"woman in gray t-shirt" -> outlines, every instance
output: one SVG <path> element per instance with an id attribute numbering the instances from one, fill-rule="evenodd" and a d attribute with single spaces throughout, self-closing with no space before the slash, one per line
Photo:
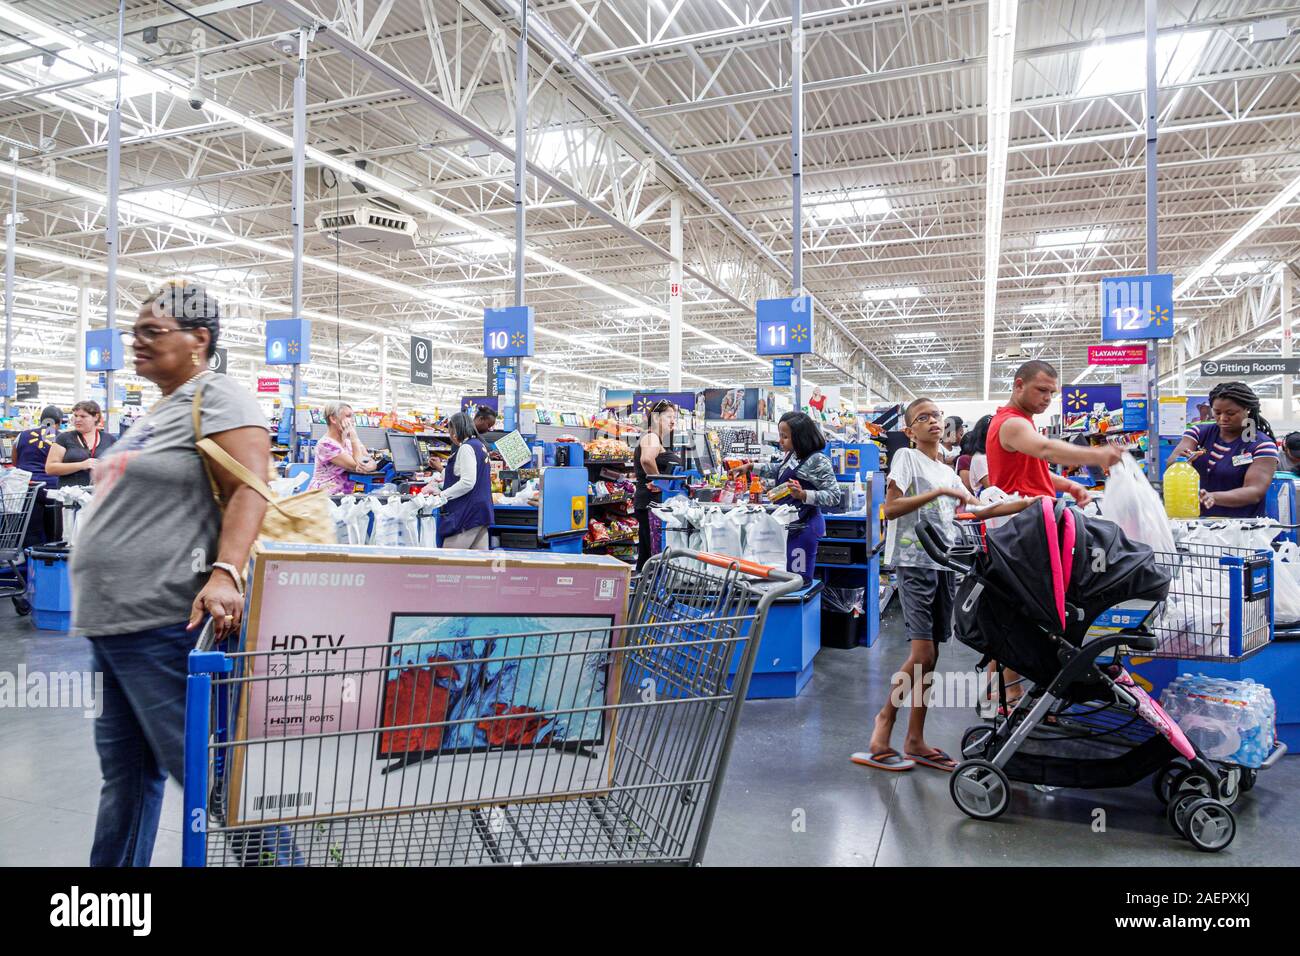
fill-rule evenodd
<path id="1" fill-rule="evenodd" d="M 183 737 L 187 659 L 204 615 L 212 616 L 218 637 L 237 633 L 243 609 L 243 572 L 265 511 L 266 501 L 216 464 L 212 468 L 225 508 L 216 503 L 195 439 L 207 436 L 255 474 L 265 474 L 271 448 L 266 423 L 253 397 L 227 376 L 207 372 L 219 331 L 218 303 L 197 286 L 177 283 L 165 287 L 142 305 L 131 338 L 136 372 L 159 386 L 164 396 L 113 448 L 97 467 L 93 500 L 83 517 L 71 561 L 73 632 L 92 641 L 94 670 L 103 674 L 102 713 L 96 720 L 95 737 L 104 779 L 90 864 L 135 867 L 150 863 L 167 774 L 183 779 Z M 191 403 L 200 389 L 201 437 L 194 434 Z"/>

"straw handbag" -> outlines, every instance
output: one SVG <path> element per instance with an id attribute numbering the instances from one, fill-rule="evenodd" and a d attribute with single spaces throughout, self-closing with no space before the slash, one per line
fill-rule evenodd
<path id="1" fill-rule="evenodd" d="M 319 544 L 337 544 L 329 497 L 322 488 L 278 499 L 264 481 L 231 456 L 210 438 L 199 439 L 202 384 L 196 389 L 192 404 L 192 417 L 196 444 L 218 506 L 224 510 L 219 488 L 211 469 L 209 459 L 221 466 L 264 498 L 268 504 L 258 536 L 258 541 L 268 541 Z"/>

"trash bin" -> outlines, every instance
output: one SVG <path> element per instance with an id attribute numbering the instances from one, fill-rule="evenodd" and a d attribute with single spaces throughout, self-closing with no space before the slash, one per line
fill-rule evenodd
<path id="1" fill-rule="evenodd" d="M 26 548 L 26 568 L 27 584 L 33 624 L 40 629 L 66 633 L 69 629 L 71 602 L 68 568 L 70 549 L 62 544 Z"/>
<path id="2" fill-rule="evenodd" d="M 825 648 L 850 649 L 857 646 L 862 638 L 865 622 L 865 588 L 824 587 L 822 596 L 821 619 L 821 646 Z"/>

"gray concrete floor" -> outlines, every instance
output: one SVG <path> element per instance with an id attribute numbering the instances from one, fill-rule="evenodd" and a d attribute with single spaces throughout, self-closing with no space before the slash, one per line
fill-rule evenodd
<path id="1" fill-rule="evenodd" d="M 886 611 L 882 637 L 873 648 L 821 651 L 813 680 L 798 699 L 746 703 L 706 857 L 712 865 L 1171 865 L 1293 865 L 1300 838 L 1300 757 L 1289 757 L 1260 777 L 1259 785 L 1237 803 L 1238 835 L 1231 849 L 1219 854 L 1199 854 L 1170 830 L 1147 782 L 1123 791 L 1057 791 L 1046 794 L 1018 784 L 1012 807 L 998 822 L 982 823 L 967 819 L 950 801 L 947 774 L 919 767 L 901 774 L 875 771 L 849 763 L 849 754 L 866 748 L 871 717 L 884 699 L 889 675 L 906 655 L 895 606 Z M 0 865 L 84 865 L 91 841 L 100 780 L 90 721 L 73 709 L 4 709 L 0 711 Z M 87 643 L 35 630 L 0 600 L 0 672 L 89 669 Z M 153 862 L 160 866 L 180 863 L 180 786 L 170 781 Z M 974 721 L 969 709 L 931 709 L 926 737 L 955 754 L 962 730 Z M 954 643 L 941 654 L 940 669 L 970 668 L 975 655 Z M 1092 829 L 1095 808 L 1105 809 L 1105 832 Z M 893 743 L 901 748 L 901 722 Z"/>

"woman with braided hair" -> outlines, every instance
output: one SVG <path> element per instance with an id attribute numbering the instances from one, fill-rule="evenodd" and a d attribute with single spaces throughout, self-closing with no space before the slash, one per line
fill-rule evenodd
<path id="1" fill-rule="evenodd" d="M 1207 517 L 1264 517 L 1267 492 L 1279 462 L 1279 453 L 1273 429 L 1260 413 L 1260 400 L 1253 390 L 1243 382 L 1226 382 L 1216 386 L 1209 395 L 1213 421 L 1189 427 L 1170 457 L 1171 462 L 1180 457 L 1187 458 L 1201 476 L 1201 515 Z"/>

